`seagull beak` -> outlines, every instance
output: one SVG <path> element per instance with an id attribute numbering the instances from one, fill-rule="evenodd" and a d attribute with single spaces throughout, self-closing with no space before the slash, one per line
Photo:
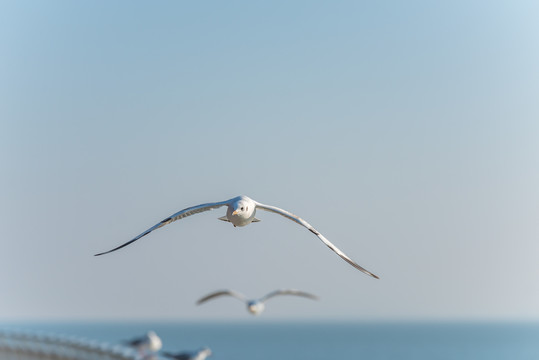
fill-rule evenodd
<path id="1" fill-rule="evenodd" d="M 237 214 L 239 211 L 240 210 L 236 210 L 232 212 L 232 215 L 237 215 Z"/>

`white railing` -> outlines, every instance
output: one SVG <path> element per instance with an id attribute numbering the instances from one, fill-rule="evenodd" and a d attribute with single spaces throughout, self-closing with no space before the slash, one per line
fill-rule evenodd
<path id="1" fill-rule="evenodd" d="M 40 359 L 69 360 L 138 360 L 145 359 L 160 360 L 157 356 L 146 357 L 142 356 L 135 350 L 125 346 L 106 343 L 72 336 L 54 335 L 42 333 L 19 331 L 0 331 L 0 360 L 36 360 Z"/>

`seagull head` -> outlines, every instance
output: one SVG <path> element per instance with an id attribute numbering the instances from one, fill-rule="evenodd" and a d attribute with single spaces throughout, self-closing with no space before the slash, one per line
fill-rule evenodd
<path id="1" fill-rule="evenodd" d="M 231 205 L 231 215 L 247 219 L 254 215 L 256 205 L 253 200 L 245 196 L 241 196 L 237 198 Z"/>
<path id="2" fill-rule="evenodd" d="M 238 203 L 238 206 L 233 209 L 232 215 L 236 216 L 240 216 L 249 212 L 249 204 L 243 203 Z"/>

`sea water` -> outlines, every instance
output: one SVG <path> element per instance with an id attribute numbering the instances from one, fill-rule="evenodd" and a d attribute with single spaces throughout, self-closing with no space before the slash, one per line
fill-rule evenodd
<path id="1" fill-rule="evenodd" d="M 453 360 L 539 359 L 539 324 L 525 323 L 386 323 L 284 322 L 271 323 L 254 321 L 246 323 L 73 323 L 0 324 L 3 329 L 13 329 L 39 331 L 60 335 L 78 336 L 114 344 L 145 334 L 148 330 L 154 330 L 163 340 L 163 350 L 174 352 L 197 349 L 207 345 L 213 350 L 212 360 L 249 360 L 304 359 L 313 360 L 348 359 Z"/>

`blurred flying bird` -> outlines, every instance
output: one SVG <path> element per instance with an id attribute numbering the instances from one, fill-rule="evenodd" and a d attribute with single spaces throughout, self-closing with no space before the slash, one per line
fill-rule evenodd
<path id="1" fill-rule="evenodd" d="M 258 299 L 254 299 L 248 300 L 243 294 L 236 292 L 232 290 L 222 290 L 211 293 L 205 296 L 197 301 L 197 305 L 202 304 L 207 301 L 221 296 L 231 296 L 243 302 L 247 305 L 247 309 L 250 313 L 254 315 L 258 315 L 264 310 L 266 301 L 271 298 L 280 295 L 292 295 L 304 297 L 315 300 L 319 298 L 314 295 L 308 293 L 293 289 L 280 289 L 269 293 L 262 297 Z"/>

